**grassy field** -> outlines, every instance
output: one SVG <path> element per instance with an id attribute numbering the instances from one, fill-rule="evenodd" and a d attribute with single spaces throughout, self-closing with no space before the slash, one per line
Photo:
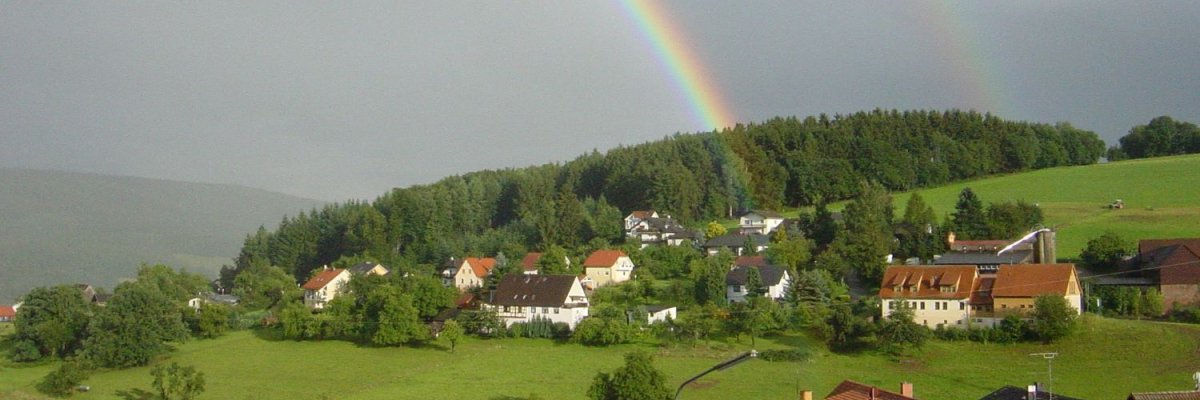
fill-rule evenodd
<path id="1" fill-rule="evenodd" d="M 243 330 L 214 340 L 188 341 L 161 363 L 173 361 L 195 366 L 206 374 L 208 385 L 202 399 L 519 399 L 535 395 L 545 399 L 583 399 L 594 374 L 620 366 L 623 353 L 641 348 L 655 353 L 657 366 L 666 373 L 671 386 L 749 347 L 748 342 L 695 347 L 662 348 L 646 343 L 597 348 L 532 339 L 468 340 L 451 354 L 439 342 L 422 348 L 366 348 L 343 342 L 298 342 L 269 340 Z M 1061 353 L 1053 363 L 1055 392 L 1090 399 L 1122 399 L 1131 391 L 1189 389 L 1191 373 L 1200 369 L 1200 326 L 1087 318 L 1078 333 L 1060 344 L 985 345 L 966 342 L 932 342 L 913 360 L 896 360 L 873 353 L 836 354 L 803 335 L 786 335 L 758 341 L 758 349 L 803 348 L 815 354 L 806 362 L 771 362 L 753 360 L 726 371 L 715 372 L 683 392 L 684 399 L 795 399 L 800 389 L 813 390 L 820 398 L 844 378 L 896 389 L 901 381 L 914 382 L 917 396 L 924 399 L 976 399 L 1003 385 L 1021 385 L 1046 380 L 1046 362 L 1028 353 L 1052 351 Z M 149 367 L 97 373 L 86 381 L 93 391 L 73 396 L 80 399 L 141 399 L 151 391 Z M 32 386 L 55 366 L 50 364 L 26 367 L 0 363 L 0 398 L 39 398 Z"/>
<path id="2" fill-rule="evenodd" d="M 940 216 L 953 212 L 959 191 L 968 186 L 985 202 L 1022 200 L 1037 204 L 1043 209 L 1046 225 L 1058 229 L 1059 258 L 1075 258 L 1085 246 L 1087 241 L 1108 231 L 1116 232 L 1128 240 L 1200 236 L 1200 154 L 1139 160 L 1085 166 L 1056 168 L 984 179 L 918 191 Z M 902 215 L 904 205 L 910 193 L 894 195 L 898 215 Z M 1106 205 L 1116 199 L 1125 200 L 1126 208 L 1118 210 L 1107 209 Z"/>

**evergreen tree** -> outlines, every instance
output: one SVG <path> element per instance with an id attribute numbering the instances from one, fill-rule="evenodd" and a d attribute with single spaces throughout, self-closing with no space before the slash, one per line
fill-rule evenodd
<path id="1" fill-rule="evenodd" d="M 846 241 L 840 255 L 869 282 L 876 283 L 881 279 L 886 265 L 886 256 L 891 253 L 892 236 L 892 218 L 893 212 L 891 198 L 882 187 L 874 183 L 863 184 L 861 194 L 846 207 L 845 215 L 846 231 Z"/>
<path id="2" fill-rule="evenodd" d="M 951 225 L 954 232 L 957 238 L 963 240 L 976 240 L 989 239 L 988 234 L 987 220 L 984 210 L 982 202 L 968 186 L 960 192 L 959 198 L 956 204 L 956 211 L 952 214 Z"/>
<path id="3" fill-rule="evenodd" d="M 748 268 L 746 282 L 746 294 L 748 299 L 763 297 L 768 289 L 764 286 L 761 274 L 758 268 L 750 267 L 745 267 Z"/>
<path id="4" fill-rule="evenodd" d="M 547 249 L 538 260 L 536 263 L 539 273 L 545 275 L 564 275 L 570 273 L 566 260 L 567 260 L 566 252 L 562 247 L 551 245 Z"/>

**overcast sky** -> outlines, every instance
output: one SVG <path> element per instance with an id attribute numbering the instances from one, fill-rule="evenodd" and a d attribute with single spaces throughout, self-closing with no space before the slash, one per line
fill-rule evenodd
<path id="1" fill-rule="evenodd" d="M 293 2 L 9 2 L 0 3 L 0 166 L 64 170 L 243 185 L 325 200 L 370 199 L 388 190 L 476 170 L 566 161 L 586 152 L 659 139 L 672 133 L 709 130 L 695 115 L 681 89 L 623 5 L 607 1 L 488 1 L 404 3 Z M 753 122 L 780 116 L 848 113 L 873 109 L 976 109 L 1010 119 L 1046 122 L 1068 121 L 1113 143 L 1131 127 L 1161 114 L 1200 123 L 1200 3 L 1191 1 L 865 2 L 787 2 L 683 1 L 661 4 L 685 43 L 710 73 L 707 77 L 738 121 Z"/>

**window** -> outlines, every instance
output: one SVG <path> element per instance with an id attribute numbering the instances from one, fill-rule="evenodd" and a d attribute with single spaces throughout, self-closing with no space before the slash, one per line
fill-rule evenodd
<path id="1" fill-rule="evenodd" d="M 894 302 L 890 302 L 889 300 L 888 304 L 888 308 L 891 310 L 895 310 L 896 308 L 896 303 Z"/>
<path id="2" fill-rule="evenodd" d="M 960 310 L 965 310 L 966 304 L 963 302 L 959 302 L 960 308 Z"/>
<path id="3" fill-rule="evenodd" d="M 948 302 L 942 302 L 942 310 L 948 310 Z"/>
<path id="4" fill-rule="evenodd" d="M 535 307 L 531 307 L 531 313 L 536 314 L 537 312 L 537 308 Z"/>
<path id="5" fill-rule="evenodd" d="M 1002 304 L 1002 308 L 1007 308 L 1007 304 Z"/>
<path id="6" fill-rule="evenodd" d="M 925 302 L 923 301 L 922 300 L 919 304 L 919 308 L 920 310 L 924 310 L 925 308 Z"/>
<path id="7" fill-rule="evenodd" d="M 548 313 L 548 309 L 547 307 L 543 307 L 542 309 L 542 313 L 544 314 Z"/>
<path id="8" fill-rule="evenodd" d="M 553 309 L 553 310 L 555 314 L 559 314 L 560 310 L 560 309 L 556 307 L 556 308 Z"/>

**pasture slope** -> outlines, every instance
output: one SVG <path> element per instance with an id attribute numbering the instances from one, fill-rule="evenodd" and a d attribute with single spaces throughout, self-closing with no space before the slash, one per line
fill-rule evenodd
<path id="1" fill-rule="evenodd" d="M 201 399 L 518 399 L 535 395 L 543 399 L 583 399 L 595 373 L 618 367 L 625 352 L 640 349 L 656 353 L 656 366 L 665 372 L 671 386 L 749 347 L 749 341 L 720 343 L 709 346 L 662 348 L 648 342 L 601 348 L 534 339 L 466 340 L 451 354 L 440 341 L 418 348 L 370 348 L 337 341 L 309 342 L 279 341 L 246 330 L 210 340 L 194 340 L 183 344 L 164 361 L 194 366 L 207 376 L 207 388 Z M 1028 354 L 1051 351 L 1060 353 L 1053 366 L 1053 387 L 1060 394 L 1089 399 L 1123 399 L 1131 391 L 1182 390 L 1192 387 L 1191 374 L 1200 369 L 1200 326 L 1087 317 L 1074 335 L 1060 343 L 1045 345 L 1032 343 L 1007 345 L 933 341 L 912 359 L 899 360 L 871 352 L 848 354 L 832 353 L 805 334 L 790 334 L 757 341 L 759 350 L 794 348 L 810 350 L 812 359 L 801 362 L 772 362 L 754 360 L 725 371 L 715 372 L 684 392 L 685 399 L 797 399 L 799 389 L 812 390 L 820 399 L 844 378 L 896 389 L 901 381 L 913 382 L 919 399 L 976 399 L 1003 385 L 1023 386 L 1035 381 L 1046 381 L 1046 362 Z M 93 391 L 73 396 L 79 399 L 141 399 L 151 391 L 149 366 L 124 370 L 98 372 L 86 381 Z M 5 361 L 0 366 L 0 398 L 39 399 L 33 385 L 55 365 L 17 367 Z"/>
<path id="2" fill-rule="evenodd" d="M 1039 205 L 1044 210 L 1045 226 L 1057 228 L 1058 258 L 1076 258 L 1088 240 L 1109 231 L 1119 234 L 1127 240 L 1200 236 L 1200 154 L 1146 159 L 1082 166 L 1055 168 L 987 178 L 917 191 L 943 219 L 953 212 L 959 194 L 964 187 L 970 187 L 985 203 L 1022 200 Z M 903 208 L 912 192 L 894 194 L 896 216 L 903 215 Z M 1106 207 L 1115 199 L 1122 199 L 1126 205 L 1125 209 L 1115 210 Z"/>

